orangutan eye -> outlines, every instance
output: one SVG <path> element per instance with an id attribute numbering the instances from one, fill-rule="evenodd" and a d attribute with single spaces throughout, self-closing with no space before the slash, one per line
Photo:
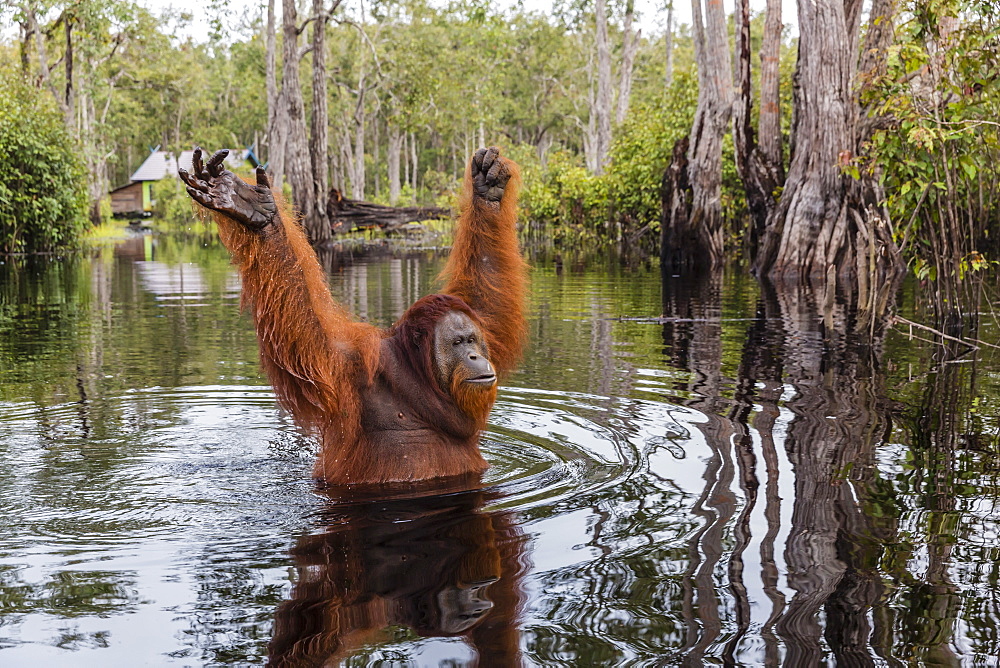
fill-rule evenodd
<path id="1" fill-rule="evenodd" d="M 454 346 L 457 346 L 461 344 L 462 343 L 462 339 L 460 338 L 456 338 L 453 343 Z"/>

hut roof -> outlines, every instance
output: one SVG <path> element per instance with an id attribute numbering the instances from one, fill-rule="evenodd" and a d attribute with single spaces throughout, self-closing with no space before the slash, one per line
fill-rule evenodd
<path id="1" fill-rule="evenodd" d="M 179 158 L 175 158 L 172 152 L 154 150 L 130 177 L 130 181 L 152 181 L 159 180 L 168 176 L 176 176 L 178 167 L 182 167 L 190 172 L 192 165 L 193 150 L 181 151 Z M 231 169 L 238 167 L 252 156 L 256 159 L 251 149 L 229 149 L 230 152 L 225 161 L 226 165 Z"/>

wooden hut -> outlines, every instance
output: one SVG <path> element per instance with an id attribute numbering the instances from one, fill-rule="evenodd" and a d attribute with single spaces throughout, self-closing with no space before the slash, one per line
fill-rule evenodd
<path id="1" fill-rule="evenodd" d="M 132 174 L 128 183 L 112 190 L 110 194 L 113 215 L 121 217 L 140 217 L 150 215 L 154 204 L 151 189 L 152 183 L 168 177 L 176 177 L 178 166 L 191 171 L 193 151 L 182 151 L 176 159 L 173 153 L 159 150 L 159 145 Z M 231 169 L 235 169 L 248 162 L 253 168 L 260 164 L 252 147 L 244 149 L 231 149 L 225 164 Z"/>

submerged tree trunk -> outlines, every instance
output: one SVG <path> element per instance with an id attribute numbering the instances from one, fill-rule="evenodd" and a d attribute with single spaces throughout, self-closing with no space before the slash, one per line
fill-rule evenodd
<path id="1" fill-rule="evenodd" d="M 327 100 L 325 36 L 327 23 L 329 16 L 324 10 L 324 0 L 313 0 L 312 9 L 314 16 L 312 48 L 313 69 L 312 74 L 312 89 L 313 93 L 310 146 L 312 166 L 312 192 L 315 202 L 311 220 L 306 221 L 307 228 L 312 231 L 310 235 L 314 243 L 330 239 L 330 226 L 326 209 L 326 196 L 329 181 L 328 166 L 328 107 Z"/>
<path id="2" fill-rule="evenodd" d="M 800 36 L 791 164 L 781 199 L 769 217 L 755 267 L 759 275 L 766 274 L 777 282 L 808 280 L 832 292 L 839 281 L 857 285 L 857 306 L 872 319 L 889 306 L 902 263 L 889 228 L 887 213 L 875 178 L 858 170 L 855 163 L 859 150 L 860 107 L 854 89 L 857 60 L 861 0 L 838 0 L 820 3 L 799 0 Z"/>
<path id="3" fill-rule="evenodd" d="M 719 267 L 723 261 L 724 242 L 721 203 L 721 172 L 722 140 L 728 125 L 732 109 L 733 93 L 725 14 L 721 2 L 708 1 L 704 21 L 702 17 L 702 0 L 692 0 L 693 23 L 692 27 L 699 80 L 699 95 L 687 158 L 687 179 L 691 188 L 690 209 L 681 216 L 672 215 L 664 217 L 663 239 L 686 240 L 684 244 L 675 248 L 661 247 L 661 257 L 673 258 L 685 265 Z"/>
<path id="4" fill-rule="evenodd" d="M 634 9 L 632 0 L 628 0 L 624 22 L 623 41 L 623 51 L 618 102 L 616 114 L 616 123 L 621 124 L 626 117 L 630 102 L 630 98 L 633 75 L 633 65 L 641 33 L 641 29 L 633 33 L 632 26 Z"/>

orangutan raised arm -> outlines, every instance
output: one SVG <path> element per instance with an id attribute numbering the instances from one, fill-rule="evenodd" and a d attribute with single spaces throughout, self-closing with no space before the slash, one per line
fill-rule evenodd
<path id="1" fill-rule="evenodd" d="M 319 435 L 322 447 L 315 474 L 330 484 L 411 482 L 435 477 L 477 475 L 487 467 L 478 449 L 478 440 L 496 396 L 497 372 L 510 371 L 520 356 L 525 330 L 523 308 L 525 269 L 515 238 L 518 168 L 492 148 L 477 151 L 466 174 L 463 208 L 447 270 L 447 292 L 418 299 L 388 331 L 355 321 L 330 295 L 323 271 L 300 226 L 271 191 L 268 176 L 258 167 L 256 184 L 245 183 L 222 165 L 227 151 L 218 151 L 204 164 L 201 151 L 195 148 L 192 173 L 179 170 L 192 199 L 213 212 L 223 244 L 230 250 L 242 276 L 243 302 L 253 316 L 263 365 L 281 404 L 303 425 Z"/>
<path id="2" fill-rule="evenodd" d="M 492 361 L 500 373 L 510 372 L 520 359 L 526 336 L 524 301 L 527 286 L 526 267 L 517 242 L 517 200 L 521 182 L 517 164 L 501 156 L 498 147 L 480 148 L 470 160 L 466 173 L 453 249 L 442 275 L 447 281 L 444 292 L 461 298 L 484 318 Z"/>
<path id="3" fill-rule="evenodd" d="M 357 413 L 357 392 L 353 389 L 371 376 L 377 364 L 380 334 L 374 326 L 353 321 L 348 312 L 331 297 L 323 271 L 300 226 L 272 192 L 264 168 L 257 167 L 255 186 L 245 182 L 223 166 L 228 151 L 217 151 L 205 164 L 200 148 L 195 147 L 191 174 L 180 168 L 179 173 L 193 199 L 213 212 L 223 244 L 229 249 L 241 273 L 243 306 L 251 312 L 257 333 L 262 364 L 282 405 L 308 430 L 323 432 L 335 423 L 335 430 L 348 437 L 357 436 L 356 420 L 348 419 Z"/>

